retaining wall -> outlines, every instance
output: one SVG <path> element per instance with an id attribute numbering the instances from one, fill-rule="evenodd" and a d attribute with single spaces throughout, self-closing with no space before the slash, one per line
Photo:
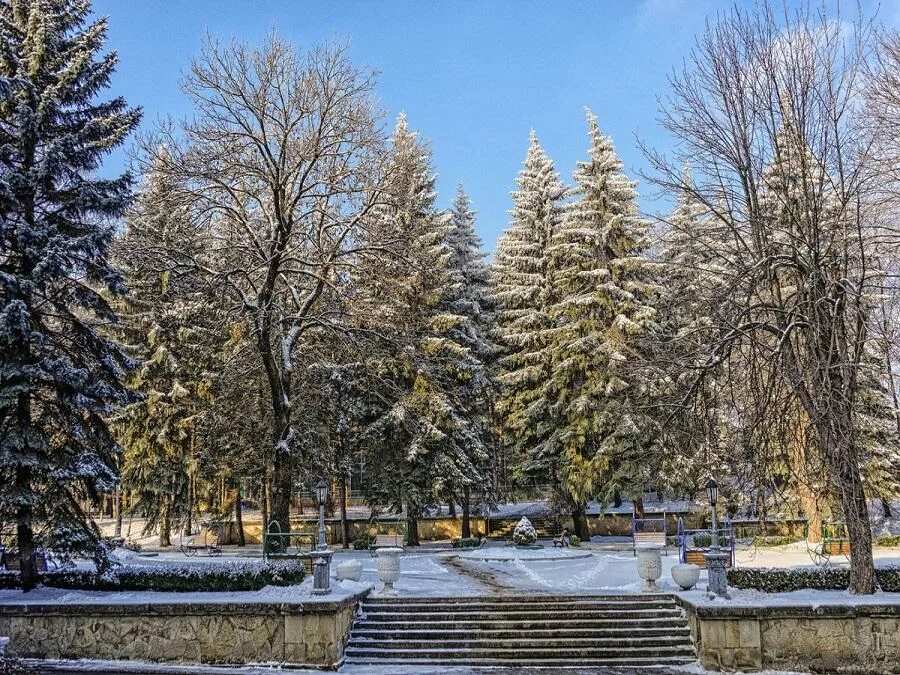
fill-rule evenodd
<path id="1" fill-rule="evenodd" d="M 679 602 L 686 609 L 700 663 L 707 669 L 729 671 L 790 670 L 838 673 L 900 673 L 900 598 L 880 604 L 801 606 L 768 605 L 760 606 L 696 605 L 680 597 Z"/>
<path id="2" fill-rule="evenodd" d="M 285 664 L 331 668 L 340 664 L 359 598 L 353 596 L 331 601 L 318 600 L 313 603 L 218 603 L 88 604 L 0 604 L 0 635 L 10 636 L 7 654 L 22 658 L 95 659 L 130 660 L 195 664 L 205 663 L 234 664 L 278 662 Z"/>

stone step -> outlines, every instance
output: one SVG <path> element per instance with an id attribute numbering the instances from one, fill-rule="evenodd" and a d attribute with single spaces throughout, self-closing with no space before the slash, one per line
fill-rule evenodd
<path id="1" fill-rule="evenodd" d="M 415 649 L 425 652 L 436 649 L 457 649 L 471 651 L 485 650 L 494 653 L 504 650 L 531 649 L 537 646 L 543 651 L 572 650 L 580 650 L 587 644 L 583 638 L 565 638 L 557 637 L 539 640 L 530 635 L 526 637 L 500 639 L 493 637 L 486 637 L 479 633 L 475 636 L 461 639 L 419 638 L 398 636 L 394 639 L 374 639 L 355 634 L 348 643 L 348 647 L 366 649 L 373 647 L 386 650 L 411 650 Z M 623 652 L 638 648 L 692 647 L 689 637 L 685 635 L 669 636 L 658 636 L 637 638 L 611 637 L 592 637 L 588 645 L 595 649 L 618 649 Z"/>
<path id="2" fill-rule="evenodd" d="M 581 627 L 537 629 L 528 630 L 527 635 L 531 640 L 584 639 L 625 638 L 690 637 L 690 629 L 685 623 L 670 626 L 619 628 L 585 628 Z M 426 629 L 401 629 L 397 630 L 389 628 L 377 629 L 365 628 L 361 626 L 353 630 L 353 636 L 373 640 L 463 640 L 472 638 L 485 639 L 498 639 L 521 638 L 523 634 L 522 630 L 488 629 L 476 630 L 442 629 L 438 630 Z"/>
<path id="3" fill-rule="evenodd" d="M 416 629 L 423 630 L 481 630 L 485 629 L 506 630 L 530 630 L 565 628 L 600 629 L 627 627 L 637 628 L 682 627 L 687 625 L 683 616 L 676 616 L 657 618 L 623 619 L 565 619 L 561 618 L 547 619 L 536 618 L 513 620 L 498 619 L 487 616 L 472 620 L 438 620 L 421 621 L 414 615 L 406 615 L 406 620 L 394 621 L 378 621 L 368 618 L 357 622 L 356 627 L 361 629 L 386 630 Z"/>
<path id="4" fill-rule="evenodd" d="M 577 604 L 581 602 L 613 602 L 617 601 L 640 602 L 655 602 L 661 600 L 675 601 L 674 595 L 666 593 L 648 593 L 642 594 L 635 593 L 631 594 L 605 594 L 570 596 L 551 595 L 503 596 L 458 596 L 437 598 L 424 596 L 420 597 L 391 597 L 369 596 L 364 600 L 365 604 L 391 605 L 400 604 L 406 605 L 413 604 L 440 604 L 444 605 L 465 604 L 476 602 L 489 602 L 493 604 L 510 604 L 515 605 L 553 603 Z"/>
<path id="5" fill-rule="evenodd" d="M 479 620 L 487 618 L 498 620 L 523 620 L 536 619 L 553 620 L 560 619 L 569 620 L 628 619 L 653 619 L 682 617 L 681 611 L 676 608 L 667 609 L 627 610 L 611 610 L 607 609 L 587 610 L 547 610 L 539 608 L 517 609 L 510 608 L 499 611 L 484 612 L 464 610 L 440 613 L 378 611 L 364 610 L 366 620 L 382 622 L 400 622 L 409 621 L 413 616 L 417 620 L 427 620 L 431 618 L 450 619 L 458 621 L 465 620 Z"/>
<path id="6" fill-rule="evenodd" d="M 511 659 L 527 662 L 544 659 L 568 660 L 574 665 L 581 665 L 587 660 L 618 659 L 626 656 L 630 658 L 660 659 L 668 657 L 694 657 L 693 647 L 689 644 L 621 648 L 616 646 L 602 647 L 583 645 L 573 648 L 556 648 L 545 646 L 516 647 L 512 648 L 498 647 L 442 649 L 438 647 L 409 649 L 383 648 L 375 646 L 348 646 L 345 653 L 347 657 L 358 657 L 388 659 L 395 661 L 410 659 L 417 660 L 424 659 L 438 661 L 443 663 L 462 662 L 469 664 L 480 659 Z"/>
<path id="7" fill-rule="evenodd" d="M 508 603 L 501 603 L 478 601 L 455 605 L 447 605 L 439 603 L 377 604 L 363 603 L 362 608 L 364 613 L 399 612 L 414 612 L 418 614 L 442 614 L 463 612 L 502 612 L 514 607 L 522 610 L 543 612 L 550 611 L 579 612 L 590 611 L 668 609 L 677 610 L 677 606 L 674 601 L 662 599 L 663 600 L 634 602 L 621 600 L 610 602 L 592 602 L 564 603 L 560 602 L 530 603 L 519 606 Z"/>
<path id="8" fill-rule="evenodd" d="M 696 657 L 692 654 L 688 656 L 645 657 L 575 658 L 571 657 L 544 659 L 469 658 L 465 656 L 455 659 L 442 659 L 438 660 L 417 658 L 399 659 L 356 657 L 348 657 L 344 660 L 347 665 L 374 666 L 445 666 L 538 668 L 613 667 L 623 667 L 631 669 L 639 667 L 653 668 L 663 666 L 677 666 L 690 664 L 696 662 Z"/>

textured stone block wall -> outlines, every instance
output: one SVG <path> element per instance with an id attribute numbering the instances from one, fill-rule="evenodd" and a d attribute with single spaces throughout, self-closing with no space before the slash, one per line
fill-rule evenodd
<path id="1" fill-rule="evenodd" d="M 311 604 L 264 604 L 42 605 L 0 605 L 0 634 L 12 638 L 6 652 L 18 657 L 77 659 L 105 659 L 187 663 L 237 664 L 267 662 L 333 667 L 340 662 L 357 606 L 356 597 L 339 601 Z"/>
<path id="2" fill-rule="evenodd" d="M 688 613 L 689 622 L 700 662 L 707 669 L 729 671 L 753 671 L 766 669 L 852 673 L 900 673 L 900 604 L 808 607 L 762 606 L 696 606 L 682 601 Z"/>

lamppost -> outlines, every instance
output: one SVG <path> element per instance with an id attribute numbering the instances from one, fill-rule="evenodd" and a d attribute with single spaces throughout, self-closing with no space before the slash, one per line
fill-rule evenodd
<path id="1" fill-rule="evenodd" d="M 328 493 L 328 484 L 322 479 L 315 487 L 316 500 L 319 506 L 318 537 L 317 550 L 310 553 L 313 563 L 313 570 L 314 580 L 312 594 L 327 594 L 331 592 L 330 583 L 330 564 L 332 552 L 327 550 L 326 533 L 324 518 L 324 508 Z"/>
<path id="2" fill-rule="evenodd" d="M 318 529 L 318 535 L 317 550 L 323 550 L 327 549 L 326 536 L 326 531 L 324 517 L 324 509 L 328 494 L 328 485 L 324 480 L 320 480 L 315 489 L 315 494 L 319 508 Z"/>
<path id="3" fill-rule="evenodd" d="M 710 478 L 706 487 L 707 495 L 711 509 L 711 543 L 710 550 L 704 554 L 708 575 L 708 592 L 714 595 L 727 598 L 727 588 L 726 565 L 728 554 L 721 551 L 718 539 L 716 508 L 718 496 L 718 486 L 714 480 Z"/>

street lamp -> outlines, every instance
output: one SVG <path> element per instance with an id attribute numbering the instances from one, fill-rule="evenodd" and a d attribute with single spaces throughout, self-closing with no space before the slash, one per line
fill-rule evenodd
<path id="1" fill-rule="evenodd" d="M 706 486 L 707 495 L 711 509 L 711 548 L 718 551 L 718 538 L 717 527 L 716 508 L 718 497 L 718 486 L 714 479 L 710 478 Z"/>
<path id="2" fill-rule="evenodd" d="M 332 552 L 327 550 L 326 533 L 324 518 L 324 508 L 328 493 L 328 484 L 322 479 L 315 487 L 315 495 L 319 508 L 318 539 L 317 550 L 310 553 L 313 563 L 313 594 L 327 594 L 331 592 L 330 585 L 330 564 Z"/>
<path id="3" fill-rule="evenodd" d="M 324 509 L 328 493 L 328 485 L 324 480 L 320 480 L 315 489 L 316 500 L 319 507 L 318 534 L 318 550 L 323 550 L 327 549 L 325 524 L 324 519 Z"/>
<path id="4" fill-rule="evenodd" d="M 711 535 L 710 550 L 704 554 L 708 575 L 708 592 L 714 595 L 727 598 L 727 588 L 726 565 L 728 554 L 722 552 L 719 547 L 717 527 L 716 508 L 718 497 L 718 485 L 711 477 L 706 486 L 706 490 L 711 509 Z"/>

